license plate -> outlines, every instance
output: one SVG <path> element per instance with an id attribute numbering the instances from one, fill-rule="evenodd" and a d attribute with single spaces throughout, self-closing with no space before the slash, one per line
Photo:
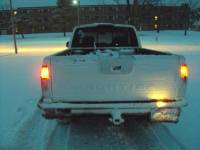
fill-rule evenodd
<path id="1" fill-rule="evenodd" d="M 179 115 L 180 113 L 180 109 L 176 108 L 160 108 L 162 109 L 158 109 L 152 112 L 151 115 L 151 119 L 152 121 L 165 122 L 178 122 Z"/>

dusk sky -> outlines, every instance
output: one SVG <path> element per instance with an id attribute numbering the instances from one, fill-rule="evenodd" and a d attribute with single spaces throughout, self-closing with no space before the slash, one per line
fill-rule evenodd
<path id="1" fill-rule="evenodd" d="M 55 6 L 57 0 L 13 0 L 13 3 L 14 7 L 31 7 L 48 6 Z M 113 2 L 113 0 L 80 0 L 80 3 L 84 5 L 105 4 L 112 4 Z M 179 4 L 187 1 L 189 0 L 162 0 L 162 3 L 165 4 Z M 9 0 L 0 0 L 0 6 L 1 8 L 6 6 L 7 4 L 8 6 Z M 193 3 L 195 3 L 195 6 L 200 6 L 200 1 L 198 0 L 193 0 Z M 120 3 L 126 3 L 126 0 L 120 0 Z M 131 1 L 133 0 L 129 0 Z"/>

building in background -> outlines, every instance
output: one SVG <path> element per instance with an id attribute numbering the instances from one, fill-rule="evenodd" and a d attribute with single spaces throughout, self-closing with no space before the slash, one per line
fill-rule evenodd
<path id="1" fill-rule="evenodd" d="M 7 34 L 10 29 L 11 25 L 10 20 L 10 12 L 7 10 L 0 10 L 0 34 Z"/>
<path id="2" fill-rule="evenodd" d="M 80 24 L 97 23 L 95 22 L 102 23 L 113 23 L 126 24 L 130 23 L 136 26 L 139 30 L 152 30 L 157 29 L 161 30 L 174 29 L 184 29 L 186 22 L 189 22 L 189 19 L 185 13 L 186 11 L 184 7 L 180 6 L 163 6 L 143 5 L 139 5 L 136 7 L 132 5 L 129 13 L 128 10 L 127 5 L 80 5 Z M 58 21 L 54 14 L 56 6 L 49 6 L 47 7 L 21 7 L 16 9 L 15 14 L 16 32 L 30 33 L 45 32 L 62 32 L 61 27 L 55 26 Z M 0 26 L 1 34 L 11 33 L 10 22 L 10 12 L 7 10 L 0 10 Z M 73 19 L 69 20 L 69 25 L 66 31 L 72 31 L 73 27 L 77 24 L 77 7 L 73 7 L 73 11 L 70 13 Z M 132 21 L 130 22 L 130 17 Z"/>

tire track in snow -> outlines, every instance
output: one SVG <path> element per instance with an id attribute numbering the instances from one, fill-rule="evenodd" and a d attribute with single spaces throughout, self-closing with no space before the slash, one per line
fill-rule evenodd
<path id="1" fill-rule="evenodd" d="M 38 131 L 38 133 L 34 133 L 36 131 L 34 130 L 40 129 L 39 127 L 38 129 L 38 124 L 41 120 L 39 116 L 39 111 L 36 110 L 33 115 L 28 118 L 28 121 L 27 119 L 16 134 L 16 138 L 17 138 L 15 142 L 15 149 L 18 150 L 36 149 L 36 146 L 38 145 L 34 145 L 34 140 L 39 140 L 34 137 L 35 134 L 36 134 L 40 135 L 39 130 Z"/>
<path id="2" fill-rule="evenodd" d="M 160 141 L 170 141 L 170 144 L 164 143 L 162 144 L 165 145 L 165 149 L 169 149 L 169 150 L 173 149 L 178 150 L 187 150 L 186 146 L 176 139 L 165 125 L 158 123 L 160 124 L 155 123 L 155 124 L 152 123 L 149 127 L 150 131 L 151 129 L 154 134 L 155 136 L 156 134 L 157 138 L 159 138 Z"/>
<path id="3" fill-rule="evenodd" d="M 148 120 L 147 122 L 146 118 L 133 118 L 131 117 L 126 120 L 127 129 L 127 133 L 128 131 L 130 137 L 134 137 L 135 139 L 135 143 L 132 144 L 136 144 L 139 150 L 164 150 L 164 148 L 162 144 L 156 139 L 155 135 L 150 132 L 148 128 Z"/>
<path id="4" fill-rule="evenodd" d="M 29 150 L 27 149 L 34 150 L 43 150 L 46 145 L 47 142 L 48 144 L 48 138 L 49 138 L 48 134 L 51 133 L 52 130 L 54 130 L 56 123 L 52 121 L 48 121 L 43 118 L 42 117 L 40 111 L 37 109 L 28 119 L 24 121 L 21 127 L 16 134 L 16 138 L 14 148 L 15 146 L 15 150 Z"/>
<path id="5" fill-rule="evenodd" d="M 146 120 L 136 120 L 136 126 L 141 126 L 133 129 L 135 129 L 135 132 L 139 132 L 140 129 L 144 135 L 140 134 L 142 133 L 136 134 L 138 139 L 138 145 L 139 149 L 150 149 L 155 150 L 153 149 L 171 150 L 186 150 L 186 147 L 177 140 L 168 129 L 164 124 L 160 123 L 153 123 Z M 129 127 L 131 124 L 132 123 L 129 123 Z M 143 142 L 141 142 L 142 140 L 143 138 Z M 140 136 L 142 137 L 139 137 Z"/>
<path id="6" fill-rule="evenodd" d="M 67 125 L 61 124 L 57 123 L 57 124 L 53 131 L 50 133 L 48 141 L 46 145 L 46 146 L 45 150 L 67 150 L 68 148 L 68 143 L 71 126 L 69 125 L 71 124 Z"/>
<path id="7" fill-rule="evenodd" d="M 68 139 L 70 131 L 70 124 L 69 126 L 60 124 L 53 120 L 48 121 L 43 118 L 39 110 L 36 110 L 33 114 L 33 115 L 28 118 L 22 125 L 21 127 L 16 134 L 16 138 L 14 148 L 16 150 L 29 150 L 27 149 L 34 150 L 60 150 L 67 149 Z"/>

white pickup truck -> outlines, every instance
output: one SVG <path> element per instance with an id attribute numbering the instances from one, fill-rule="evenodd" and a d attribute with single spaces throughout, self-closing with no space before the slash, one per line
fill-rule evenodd
<path id="1" fill-rule="evenodd" d="M 130 25 L 108 24 L 91 24 L 75 27 L 73 32 L 71 41 L 67 43 L 68 49 L 45 58 L 41 70 L 41 80 L 42 96 L 37 105 L 42 111 L 43 116 L 48 119 L 58 119 L 67 118 L 72 115 L 83 114 L 105 114 L 110 115 L 109 120 L 116 124 L 124 123 L 124 115 L 148 115 L 151 121 L 172 122 L 177 122 L 180 114 L 181 108 L 187 104 L 184 98 L 188 74 L 188 68 L 183 56 L 152 50 L 142 48 L 139 38 L 134 27 Z"/>

